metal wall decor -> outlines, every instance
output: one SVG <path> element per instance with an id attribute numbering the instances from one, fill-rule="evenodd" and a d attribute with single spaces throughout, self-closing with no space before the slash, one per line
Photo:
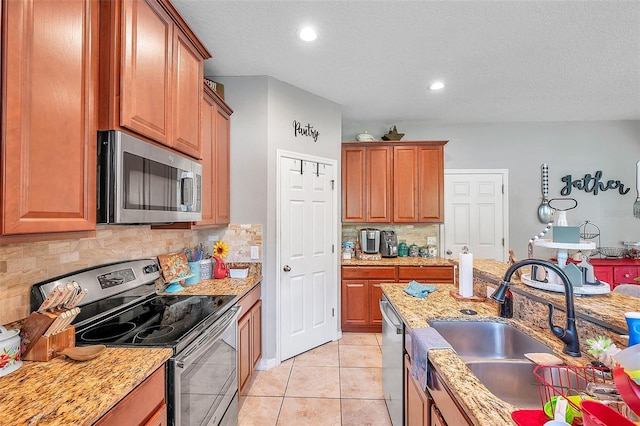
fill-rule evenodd
<path id="1" fill-rule="evenodd" d="M 630 190 L 630 188 L 625 188 L 624 184 L 619 180 L 603 180 L 602 177 L 603 172 L 600 170 L 593 175 L 586 173 L 583 178 L 573 180 L 572 175 L 567 175 L 561 178 L 565 185 L 560 192 L 564 197 L 571 194 L 572 189 L 583 190 L 587 193 L 591 193 L 596 196 L 601 191 L 617 189 L 620 195 L 626 195 Z"/>

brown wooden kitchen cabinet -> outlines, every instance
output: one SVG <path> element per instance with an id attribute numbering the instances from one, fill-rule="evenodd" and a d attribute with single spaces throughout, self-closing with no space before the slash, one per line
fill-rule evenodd
<path id="1" fill-rule="evenodd" d="M 159 368 L 95 423 L 95 426 L 112 426 L 129 425 L 143 426 L 167 425 L 167 410 L 165 396 L 165 369 L 164 365 Z"/>
<path id="2" fill-rule="evenodd" d="M 414 280 L 420 283 L 447 284 L 454 284 L 454 268 L 452 264 L 451 266 L 398 266 L 398 282 L 409 282 Z"/>
<path id="3" fill-rule="evenodd" d="M 409 356 L 405 354 L 405 368 L 404 372 L 405 376 L 404 384 L 405 388 L 404 392 L 405 398 L 405 424 L 408 426 L 418 426 L 431 425 L 431 417 L 430 413 L 432 401 L 427 396 L 416 379 L 410 374 L 411 364 L 411 360 Z"/>
<path id="4" fill-rule="evenodd" d="M 397 266 L 341 266 L 341 326 L 343 332 L 381 332 L 382 326 L 382 316 L 378 305 L 382 295 L 381 283 L 391 283 L 395 282 L 406 283 L 415 280 L 421 283 L 452 284 L 454 280 L 454 265 L 430 266 Z"/>
<path id="5" fill-rule="evenodd" d="M 382 293 L 380 283 L 396 281 L 396 270 L 395 266 L 383 267 L 372 267 L 342 266 L 341 296 L 341 324 L 343 332 L 382 332 L 382 320 L 379 305 Z"/>
<path id="6" fill-rule="evenodd" d="M 443 145 L 429 146 L 416 145 L 412 146 L 399 146 L 395 145 L 393 155 L 393 223 L 409 223 L 444 222 L 444 172 Z"/>
<path id="7" fill-rule="evenodd" d="M 418 141 L 406 142 L 343 143 L 342 151 L 343 210 L 342 215 L 343 222 L 362 223 L 441 223 L 444 219 L 444 146 L 447 141 Z"/>
<path id="8" fill-rule="evenodd" d="M 230 108 L 208 85 L 204 84 L 204 93 L 202 101 L 201 137 L 203 149 L 202 162 L 202 220 L 198 222 L 184 222 L 167 225 L 154 225 L 153 228 L 172 229 L 196 229 L 230 224 L 230 116 L 233 112 Z"/>
<path id="9" fill-rule="evenodd" d="M 44 0 L 2 1 L 2 119 L 2 205 L 1 234 L 5 236 L 82 231 L 88 237 L 87 231 L 95 232 L 96 220 L 95 194 L 96 150 L 96 103 L 98 68 L 98 43 L 99 15 L 98 5 L 95 1 L 55 2 Z"/>
<path id="10" fill-rule="evenodd" d="M 203 61 L 212 56 L 192 32 L 168 0 L 100 0 L 101 23 L 100 56 L 101 61 L 99 124 L 100 129 L 126 129 L 199 159 L 203 156 L 200 136 L 200 110 L 202 95 Z"/>
<path id="11" fill-rule="evenodd" d="M 257 285 L 238 302 L 241 307 L 240 317 L 238 323 L 239 336 L 238 351 L 238 377 L 239 395 L 244 396 L 248 389 L 254 375 L 255 369 L 261 358 L 262 354 L 261 350 L 262 348 L 261 342 L 262 338 L 261 329 L 262 304 L 261 299 L 261 286 Z"/>
<path id="12" fill-rule="evenodd" d="M 343 222 L 353 222 L 390 223 L 392 216 L 391 208 L 392 188 L 392 148 L 388 146 L 348 147 L 343 147 L 342 155 L 343 209 Z"/>

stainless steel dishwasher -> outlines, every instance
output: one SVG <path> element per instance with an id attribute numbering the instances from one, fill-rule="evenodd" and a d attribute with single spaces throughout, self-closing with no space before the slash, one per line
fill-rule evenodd
<path id="1" fill-rule="evenodd" d="M 404 326 L 401 318 L 383 293 L 382 300 L 379 301 L 381 314 L 383 318 L 382 331 L 382 383 L 385 400 L 393 426 L 402 426 L 404 422 L 403 380 L 404 374 L 403 368 L 404 350 L 403 335 L 404 337 Z"/>

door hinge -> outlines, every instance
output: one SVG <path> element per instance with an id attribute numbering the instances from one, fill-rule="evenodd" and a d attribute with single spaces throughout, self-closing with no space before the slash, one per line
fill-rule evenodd
<path id="1" fill-rule="evenodd" d="M 330 182 L 331 182 L 331 189 L 334 190 L 335 190 L 335 180 L 332 179 Z"/>
<path id="2" fill-rule="evenodd" d="M 335 308 L 332 308 L 332 317 L 335 317 Z"/>
<path id="3" fill-rule="evenodd" d="M 505 244 L 505 240 L 506 239 L 502 238 L 502 245 L 504 248 Z"/>
<path id="4" fill-rule="evenodd" d="M 332 253 L 335 253 L 335 246 L 336 245 L 332 244 Z"/>
<path id="5" fill-rule="evenodd" d="M 502 184 L 501 187 L 502 194 L 504 194 L 504 184 Z"/>

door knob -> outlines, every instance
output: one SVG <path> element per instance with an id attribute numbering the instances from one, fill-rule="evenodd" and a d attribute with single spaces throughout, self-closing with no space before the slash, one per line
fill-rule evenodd
<path id="1" fill-rule="evenodd" d="M 283 268 L 284 271 L 287 272 L 291 271 L 291 267 L 289 265 L 285 265 Z"/>

